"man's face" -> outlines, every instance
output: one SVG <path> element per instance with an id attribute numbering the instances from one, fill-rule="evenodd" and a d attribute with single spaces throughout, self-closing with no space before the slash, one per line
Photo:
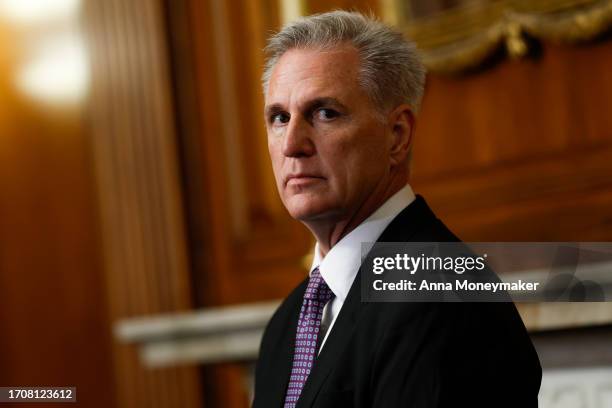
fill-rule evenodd
<path id="1" fill-rule="evenodd" d="M 352 216 L 390 171 L 389 152 L 391 141 L 385 126 L 377 116 L 377 111 L 359 83 L 359 55 L 353 47 L 344 46 L 328 51 L 309 49 L 292 49 L 281 57 L 272 72 L 266 97 L 266 107 L 265 111 L 269 149 L 278 190 L 285 206 L 293 218 L 303 221 L 328 219 L 333 222 Z"/>

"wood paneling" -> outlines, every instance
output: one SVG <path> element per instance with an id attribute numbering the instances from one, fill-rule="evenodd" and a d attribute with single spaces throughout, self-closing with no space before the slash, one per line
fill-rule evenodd
<path id="1" fill-rule="evenodd" d="M 612 77 L 607 74 L 612 46 L 609 41 L 580 47 L 564 47 L 546 46 L 540 59 L 506 62 L 476 74 L 450 78 L 430 75 L 419 121 L 419 139 L 416 144 L 420 154 L 429 159 L 418 162 L 418 175 L 424 180 L 479 168 L 501 165 L 510 165 L 514 162 L 531 160 L 535 158 L 609 142 L 611 137 L 612 119 L 603 113 L 612 108 Z"/>
<path id="2" fill-rule="evenodd" d="M 359 11 L 367 14 L 371 13 L 375 15 L 380 14 L 380 3 L 384 0 L 335 0 L 331 1 L 319 0 L 303 0 L 306 4 L 306 9 L 308 14 L 319 13 L 337 9 L 341 9 L 355 11 Z"/>
<path id="3" fill-rule="evenodd" d="M 111 333 L 106 308 L 104 284 L 100 266 L 94 192 L 94 183 L 88 151 L 88 136 L 82 100 L 67 105 L 40 100 L 19 85 L 19 79 L 31 56 L 59 33 L 39 30 L 36 25 L 21 25 L 1 13 L 0 18 L 0 386 L 76 386 L 79 405 L 99 408 L 115 406 L 115 401 L 110 344 Z M 71 26 L 72 21 L 56 26 L 60 34 Z"/>
<path id="4" fill-rule="evenodd" d="M 415 142 L 413 182 L 448 224 L 464 239 L 477 241 L 494 240 L 612 240 L 610 225 L 612 210 L 606 197 L 612 190 L 612 118 L 605 113 L 612 108 L 612 77 L 606 73 L 612 60 L 612 41 L 603 41 L 598 43 L 576 47 L 545 46 L 540 59 L 502 63 L 476 74 L 450 78 L 430 75 Z"/>
<path id="5" fill-rule="evenodd" d="M 162 1 L 153 0 L 103 0 L 90 2 L 85 12 L 92 62 L 92 85 L 89 114 L 99 202 L 106 285 L 109 293 L 108 309 L 112 321 L 128 317 L 185 310 L 192 308 L 191 288 L 178 159 L 166 38 L 165 17 Z M 201 407 L 200 375 L 198 367 L 190 366 L 162 369 L 145 368 L 133 348 L 115 342 L 113 347 L 118 406 L 131 407 Z"/>

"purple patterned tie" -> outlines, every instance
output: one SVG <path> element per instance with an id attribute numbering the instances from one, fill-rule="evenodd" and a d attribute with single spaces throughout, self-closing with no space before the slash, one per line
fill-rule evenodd
<path id="1" fill-rule="evenodd" d="M 318 336 L 324 307 L 335 295 L 329 288 L 320 273 L 318 267 L 312 271 L 306 291 L 305 290 L 304 298 L 298 321 L 292 369 L 290 379 L 285 398 L 284 408 L 294 408 L 298 400 L 305 383 L 310 373 L 314 363 L 314 359 L 318 348 Z"/>

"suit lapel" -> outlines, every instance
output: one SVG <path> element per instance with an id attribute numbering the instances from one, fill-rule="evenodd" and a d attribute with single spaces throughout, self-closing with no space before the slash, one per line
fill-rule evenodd
<path id="1" fill-rule="evenodd" d="M 359 318 L 360 313 L 367 304 L 362 304 L 360 300 L 360 279 L 358 274 L 354 282 L 335 322 L 324 346 L 316 360 L 314 367 L 309 376 L 305 384 L 297 404 L 296 408 L 311 406 L 315 399 L 321 387 L 330 373 L 335 364 L 340 351 L 344 349 L 345 346 L 351 337 Z"/>
<path id="2" fill-rule="evenodd" d="M 257 406 L 264 407 L 283 407 L 286 391 L 288 384 L 292 366 L 295 343 L 296 330 L 304 292 L 306 288 L 308 280 L 305 280 L 292 294 L 288 299 L 283 318 L 279 320 L 277 331 L 281 333 L 281 337 L 274 346 L 274 358 L 268 359 L 270 363 L 264 371 L 266 378 L 262 380 L 269 384 L 266 394 L 258 396 Z M 286 328 L 292 328 L 288 331 Z"/>
<path id="3" fill-rule="evenodd" d="M 336 364 L 337 359 L 341 352 L 352 337 L 360 315 L 369 304 L 361 302 L 361 270 L 356 276 L 354 281 L 326 342 L 305 384 L 296 408 L 303 408 L 312 406 L 320 389 Z M 421 196 L 417 196 L 416 200 L 407 207 L 392 221 L 379 238 L 377 242 L 407 242 L 423 225 L 430 224 L 434 221 L 435 217 Z"/>

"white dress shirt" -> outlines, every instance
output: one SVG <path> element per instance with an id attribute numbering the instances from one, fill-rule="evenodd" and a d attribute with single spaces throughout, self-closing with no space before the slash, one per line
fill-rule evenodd
<path id="1" fill-rule="evenodd" d="M 310 270 L 310 274 L 317 266 L 325 281 L 336 297 L 324 307 L 321 325 L 325 337 L 320 345 L 319 353 L 323 347 L 347 296 L 361 264 L 361 244 L 365 242 L 375 242 L 390 223 L 401 211 L 414 201 L 415 195 L 409 184 L 397 192 L 357 227 L 345 236 L 331 248 L 325 257 L 321 256 L 319 244 L 315 245 L 313 262 Z"/>

